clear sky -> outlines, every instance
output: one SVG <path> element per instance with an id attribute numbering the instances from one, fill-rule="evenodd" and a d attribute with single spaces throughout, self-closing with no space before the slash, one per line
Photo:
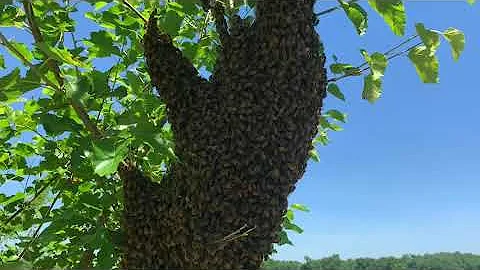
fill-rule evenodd
<path id="1" fill-rule="evenodd" d="M 451 26 L 464 30 L 467 39 L 465 52 L 457 63 L 453 62 L 448 44 L 443 41 L 439 50 L 440 72 L 440 84 L 421 84 L 413 66 L 406 57 L 393 59 L 385 73 L 383 97 L 373 106 L 360 98 L 363 85 L 361 78 L 348 79 L 339 83 L 347 98 L 346 104 L 327 98 L 326 109 L 337 107 L 348 114 L 348 123 L 344 125 L 344 131 L 331 134 L 331 145 L 319 148 L 321 163 L 311 162 L 303 178 L 290 198 L 290 203 L 303 203 L 310 207 L 311 213 L 296 213 L 296 222 L 306 230 L 302 235 L 290 234 L 295 246 L 281 247 L 274 258 L 302 260 L 304 255 L 318 258 L 337 253 L 342 257 L 381 256 L 443 251 L 480 252 L 480 90 L 474 79 L 479 76 L 480 48 L 480 5 L 470 6 L 464 1 L 405 1 L 408 18 L 406 36 L 413 34 L 415 22 L 423 22 L 426 27 L 443 30 Z M 370 12 L 368 33 L 360 39 L 342 11 L 338 11 L 322 18 L 318 30 L 324 42 L 328 56 L 335 54 L 343 61 L 355 64 L 361 63 L 360 47 L 370 51 L 383 51 L 402 40 L 394 35 L 378 15 Z M 318 4 L 318 11 L 335 4 L 330 0 Z M 362 6 L 367 7 L 367 1 L 360 1 Z"/>
<path id="2" fill-rule="evenodd" d="M 480 135 L 480 105 L 480 91 L 474 85 L 480 59 L 480 32 L 477 27 L 480 20 L 480 4 L 470 7 L 465 1 L 405 1 L 408 15 L 406 36 L 414 33 L 414 23 L 423 22 L 426 27 L 442 30 L 454 26 L 464 31 L 467 37 L 466 49 L 458 62 L 453 62 L 448 44 L 443 40 L 439 50 L 440 70 L 440 84 L 432 85 L 422 84 L 409 60 L 405 57 L 393 60 L 387 69 L 384 80 L 384 95 L 374 106 L 361 99 L 362 78 L 347 79 L 339 83 L 347 98 L 346 104 L 327 98 L 324 109 L 340 109 L 348 114 L 348 123 L 344 125 L 344 131 L 330 134 L 332 143 L 319 149 L 321 163 L 309 163 L 307 171 L 289 202 L 305 204 L 311 209 L 311 213 L 296 212 L 296 222 L 306 230 L 302 235 L 290 234 L 295 246 L 283 246 L 274 258 L 302 260 L 305 254 L 315 259 L 337 253 L 343 258 L 367 256 L 372 257 L 443 251 L 480 252 Z M 359 65 L 362 61 L 359 49 L 363 48 L 370 52 L 383 51 L 403 40 L 393 34 L 380 17 L 372 12 L 365 1 L 359 2 L 370 12 L 368 32 L 365 36 L 359 37 L 341 10 L 322 18 L 318 28 L 330 61 L 335 53 L 340 61 Z M 78 24 L 80 36 L 88 34 L 94 25 L 79 17 L 82 22 Z M 27 36 L 17 30 L 11 31 L 3 32 L 21 41 Z M 336 1 L 320 1 L 318 10 L 335 5 Z M 12 65 L 14 60 L 6 56 L 7 66 Z"/>

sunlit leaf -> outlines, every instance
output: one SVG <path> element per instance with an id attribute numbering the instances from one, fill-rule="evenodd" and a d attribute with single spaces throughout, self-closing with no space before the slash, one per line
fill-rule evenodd
<path id="1" fill-rule="evenodd" d="M 91 156 L 91 160 L 93 164 L 95 173 L 101 176 L 111 175 L 116 171 L 118 166 L 124 159 L 128 152 L 128 148 L 130 141 L 126 140 L 122 142 L 118 142 L 113 138 L 108 138 L 93 142 L 93 153 Z"/>
<path id="2" fill-rule="evenodd" d="M 439 65 L 437 57 L 433 54 L 431 52 L 426 46 L 420 46 L 411 50 L 408 55 L 410 60 L 412 61 L 415 66 L 417 72 L 421 79 L 425 83 L 438 83 L 439 80 L 438 75 L 438 71 Z"/>
<path id="3" fill-rule="evenodd" d="M 453 28 L 449 28 L 443 32 L 443 35 L 448 42 L 449 42 L 451 46 L 452 56 L 456 62 L 459 58 L 464 49 L 465 43 L 465 36 L 463 32 L 457 29 Z"/>
<path id="4" fill-rule="evenodd" d="M 367 20 L 368 15 L 366 11 L 358 4 L 354 2 L 349 2 L 342 0 L 338 0 L 338 1 L 348 17 L 355 27 L 358 34 L 363 36 L 366 32 L 368 25 L 368 18 Z"/>
<path id="5" fill-rule="evenodd" d="M 427 49 L 431 51 L 432 55 L 435 52 L 440 44 L 440 38 L 439 34 L 435 31 L 425 28 L 423 24 L 422 23 L 418 23 L 414 26 L 416 26 L 416 30 L 422 41 L 425 45 Z"/>
<path id="6" fill-rule="evenodd" d="M 374 103 L 381 95 L 382 91 L 381 87 L 382 83 L 380 79 L 374 79 L 373 75 L 369 74 L 364 77 L 364 85 L 362 95 L 362 99 L 367 99 L 370 103 Z"/>
<path id="7" fill-rule="evenodd" d="M 404 5 L 402 0 L 369 0 L 368 2 L 373 9 L 380 14 L 385 21 L 390 27 L 391 29 L 396 35 L 403 36 L 405 31 L 406 19 L 406 15 Z"/>

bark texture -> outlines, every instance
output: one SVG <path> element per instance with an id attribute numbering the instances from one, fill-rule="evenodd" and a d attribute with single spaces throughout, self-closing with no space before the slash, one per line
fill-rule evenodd
<path id="1" fill-rule="evenodd" d="M 200 78 L 195 69 L 172 44 L 169 36 L 158 31 L 154 16 L 150 18 L 144 39 L 145 55 L 152 81 L 167 105 L 169 118 L 175 135 L 175 151 L 180 161 L 172 165 L 166 178 L 159 184 L 152 182 L 133 165 L 124 167 L 119 171 L 124 183 L 127 247 L 124 263 L 125 268 L 172 269 L 257 269 L 263 260 L 272 250 L 272 243 L 277 242 L 283 216 L 287 208 L 287 196 L 294 190 L 296 182 L 304 173 L 312 140 L 317 131 L 318 117 L 325 93 L 324 56 L 318 53 L 319 41 L 314 29 L 313 0 L 278 1 L 265 0 L 257 2 L 257 18 L 253 25 L 247 25 L 239 18 L 234 18 L 228 33 L 224 33 L 215 71 L 210 81 Z"/>

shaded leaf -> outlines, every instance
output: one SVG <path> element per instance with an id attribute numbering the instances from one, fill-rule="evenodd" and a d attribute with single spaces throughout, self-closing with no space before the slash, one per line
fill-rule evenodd
<path id="1" fill-rule="evenodd" d="M 341 122 L 345 123 L 346 121 L 346 114 L 343 113 L 337 110 L 333 109 L 328 111 L 327 110 L 326 115 L 327 115 L 332 118 Z"/>
<path id="2" fill-rule="evenodd" d="M 337 84 L 333 83 L 329 83 L 327 88 L 327 92 L 331 94 L 337 98 L 343 101 L 345 101 L 345 97 L 344 95 L 339 88 Z"/>

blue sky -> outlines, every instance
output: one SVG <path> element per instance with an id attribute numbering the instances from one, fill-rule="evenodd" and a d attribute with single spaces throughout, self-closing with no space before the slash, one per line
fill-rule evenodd
<path id="1" fill-rule="evenodd" d="M 423 22 L 426 27 L 441 30 L 453 26 L 466 32 L 466 49 L 459 62 L 453 62 L 448 44 L 443 40 L 438 53 L 440 64 L 440 84 L 422 84 L 408 58 L 397 58 L 389 64 L 384 79 L 384 94 L 376 104 L 372 105 L 360 98 L 363 85 L 361 78 L 348 79 L 339 83 L 348 100 L 344 104 L 328 98 L 324 109 L 337 108 L 349 114 L 343 131 L 330 134 L 332 141 L 330 145 L 319 148 L 321 163 L 311 162 L 303 178 L 290 198 L 290 203 L 303 203 L 310 207 L 311 213 L 296 213 L 296 220 L 306 231 L 300 235 L 290 234 L 295 246 L 279 247 L 279 253 L 273 258 L 302 260 L 304 255 L 319 258 L 336 253 L 345 258 L 367 256 L 372 257 L 443 251 L 455 251 L 480 253 L 480 155 L 479 126 L 480 108 L 480 92 L 474 81 L 478 74 L 480 35 L 478 28 L 480 5 L 470 6 L 464 1 L 406 1 L 407 19 L 407 36 L 414 33 L 414 23 Z M 359 49 L 382 52 L 403 39 L 395 37 L 380 17 L 369 10 L 370 15 L 368 33 L 360 39 L 343 13 L 338 11 L 322 18 L 318 29 L 329 56 L 336 54 L 341 61 L 357 64 L 362 63 Z M 335 4 L 330 0 L 318 5 L 319 10 Z M 368 7 L 366 1 L 361 1 L 361 6 Z"/>
<path id="2" fill-rule="evenodd" d="M 414 33 L 414 23 L 423 22 L 426 27 L 441 30 L 454 26 L 464 31 L 467 37 L 466 49 L 459 61 L 453 62 L 448 44 L 443 40 L 438 54 L 440 62 L 440 84 L 428 85 L 421 83 L 413 66 L 406 57 L 394 59 L 387 69 L 384 80 L 384 95 L 374 106 L 361 99 L 362 78 L 350 78 L 339 83 L 347 98 L 346 104 L 328 97 L 324 109 L 340 109 L 349 116 L 342 132 L 331 133 L 331 145 L 319 148 L 321 163 L 309 163 L 307 171 L 289 202 L 307 204 L 311 213 L 296 213 L 296 222 L 306 230 L 302 235 L 290 234 L 295 246 L 282 246 L 273 258 L 302 260 L 305 254 L 315 259 L 337 253 L 345 258 L 367 256 L 372 257 L 443 251 L 456 251 L 480 253 L 480 200 L 478 195 L 480 187 L 479 151 L 480 147 L 478 118 L 480 114 L 480 92 L 473 85 L 478 72 L 480 36 L 477 23 L 480 13 L 480 5 L 470 6 L 463 1 L 406 1 L 407 17 L 407 36 Z M 343 62 L 359 64 L 363 61 L 359 50 L 384 51 L 403 40 L 394 35 L 380 17 L 369 10 L 366 1 L 360 1 L 370 14 L 368 31 L 364 37 L 358 37 L 353 27 L 340 10 L 322 18 L 318 28 L 329 58 L 334 54 Z M 94 24 L 78 17 L 80 37 L 93 30 Z M 16 30 L 11 32 L 7 29 L 4 33 L 21 41 L 30 37 Z M 335 5 L 336 1 L 322 1 L 318 6 L 319 10 Z M 17 65 L 12 58 L 6 57 L 7 65 Z"/>

